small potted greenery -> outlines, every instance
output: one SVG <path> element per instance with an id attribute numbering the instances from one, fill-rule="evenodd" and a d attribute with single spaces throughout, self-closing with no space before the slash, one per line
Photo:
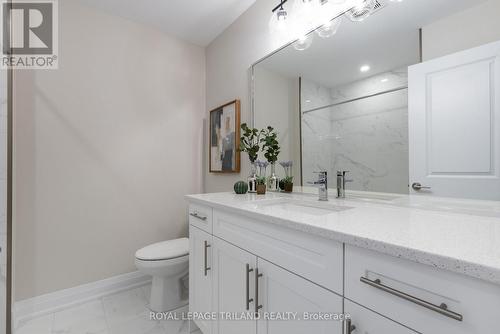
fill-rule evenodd
<path id="1" fill-rule="evenodd" d="M 256 185 L 257 175 L 255 162 L 256 162 L 260 148 L 260 139 L 262 131 L 257 129 L 248 127 L 247 123 L 242 123 L 241 128 L 243 133 L 240 139 L 240 152 L 247 152 L 248 154 L 251 165 L 251 171 L 249 176 L 247 180 L 248 182 L 248 190 L 251 194 L 256 192 Z"/>
<path id="2" fill-rule="evenodd" d="M 285 192 L 292 192 L 293 190 L 293 176 L 287 176 L 280 181 L 280 188 Z"/>
<path id="3" fill-rule="evenodd" d="M 282 161 L 281 160 L 280 165 L 284 168 L 286 177 L 282 179 L 280 183 L 280 187 L 283 191 L 288 192 L 292 192 L 293 190 L 293 177 L 292 172 L 293 162 L 291 161 Z"/>
<path id="4" fill-rule="evenodd" d="M 266 177 L 264 176 L 258 176 L 256 180 L 256 191 L 258 195 L 264 195 L 266 192 L 266 187 L 267 189 L 266 182 Z"/>
<path id="5" fill-rule="evenodd" d="M 277 139 L 277 133 L 273 127 L 269 126 L 268 125 L 267 129 L 261 131 L 262 135 L 260 141 L 262 144 L 262 149 L 265 157 L 271 166 L 271 175 L 268 179 L 268 189 L 271 191 L 279 191 L 279 180 L 276 175 L 275 166 L 280 152 L 280 148 L 279 143 Z"/>

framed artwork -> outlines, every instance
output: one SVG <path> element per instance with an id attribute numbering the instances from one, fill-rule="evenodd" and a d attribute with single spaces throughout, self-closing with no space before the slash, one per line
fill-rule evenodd
<path id="1" fill-rule="evenodd" d="M 210 111 L 209 148 L 209 171 L 212 173 L 240 173 L 240 153 L 239 149 L 240 135 L 240 100 L 235 100 Z"/>

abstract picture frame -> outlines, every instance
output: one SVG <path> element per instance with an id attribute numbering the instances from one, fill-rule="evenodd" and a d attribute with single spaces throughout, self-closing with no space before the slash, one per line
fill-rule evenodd
<path id="1" fill-rule="evenodd" d="M 209 173 L 240 173 L 240 153 L 239 149 L 240 135 L 240 100 L 236 99 L 210 111 L 209 114 Z"/>

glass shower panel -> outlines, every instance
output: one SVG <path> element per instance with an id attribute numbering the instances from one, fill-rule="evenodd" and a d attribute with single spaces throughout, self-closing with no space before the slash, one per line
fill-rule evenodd
<path id="1" fill-rule="evenodd" d="M 338 170 L 350 171 L 349 178 L 354 181 L 347 186 L 351 190 L 396 193 L 408 193 L 408 89 L 402 89 L 373 96 L 365 97 L 352 101 L 333 106 L 319 107 L 302 115 L 303 177 L 305 182 L 313 180 L 317 177 L 314 173 L 320 170 L 329 171 L 330 181 L 329 187 L 336 188 L 335 175 Z"/>

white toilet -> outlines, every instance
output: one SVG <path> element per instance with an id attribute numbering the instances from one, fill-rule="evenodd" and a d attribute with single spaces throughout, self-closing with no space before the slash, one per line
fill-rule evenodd
<path id="1" fill-rule="evenodd" d="M 189 238 L 181 238 L 154 244 L 138 250 L 135 255 L 135 264 L 139 271 L 153 277 L 150 301 L 150 310 L 158 312 L 170 311 L 181 307 L 187 305 L 188 301 L 188 297 L 187 288 L 188 284 L 189 250 Z"/>

